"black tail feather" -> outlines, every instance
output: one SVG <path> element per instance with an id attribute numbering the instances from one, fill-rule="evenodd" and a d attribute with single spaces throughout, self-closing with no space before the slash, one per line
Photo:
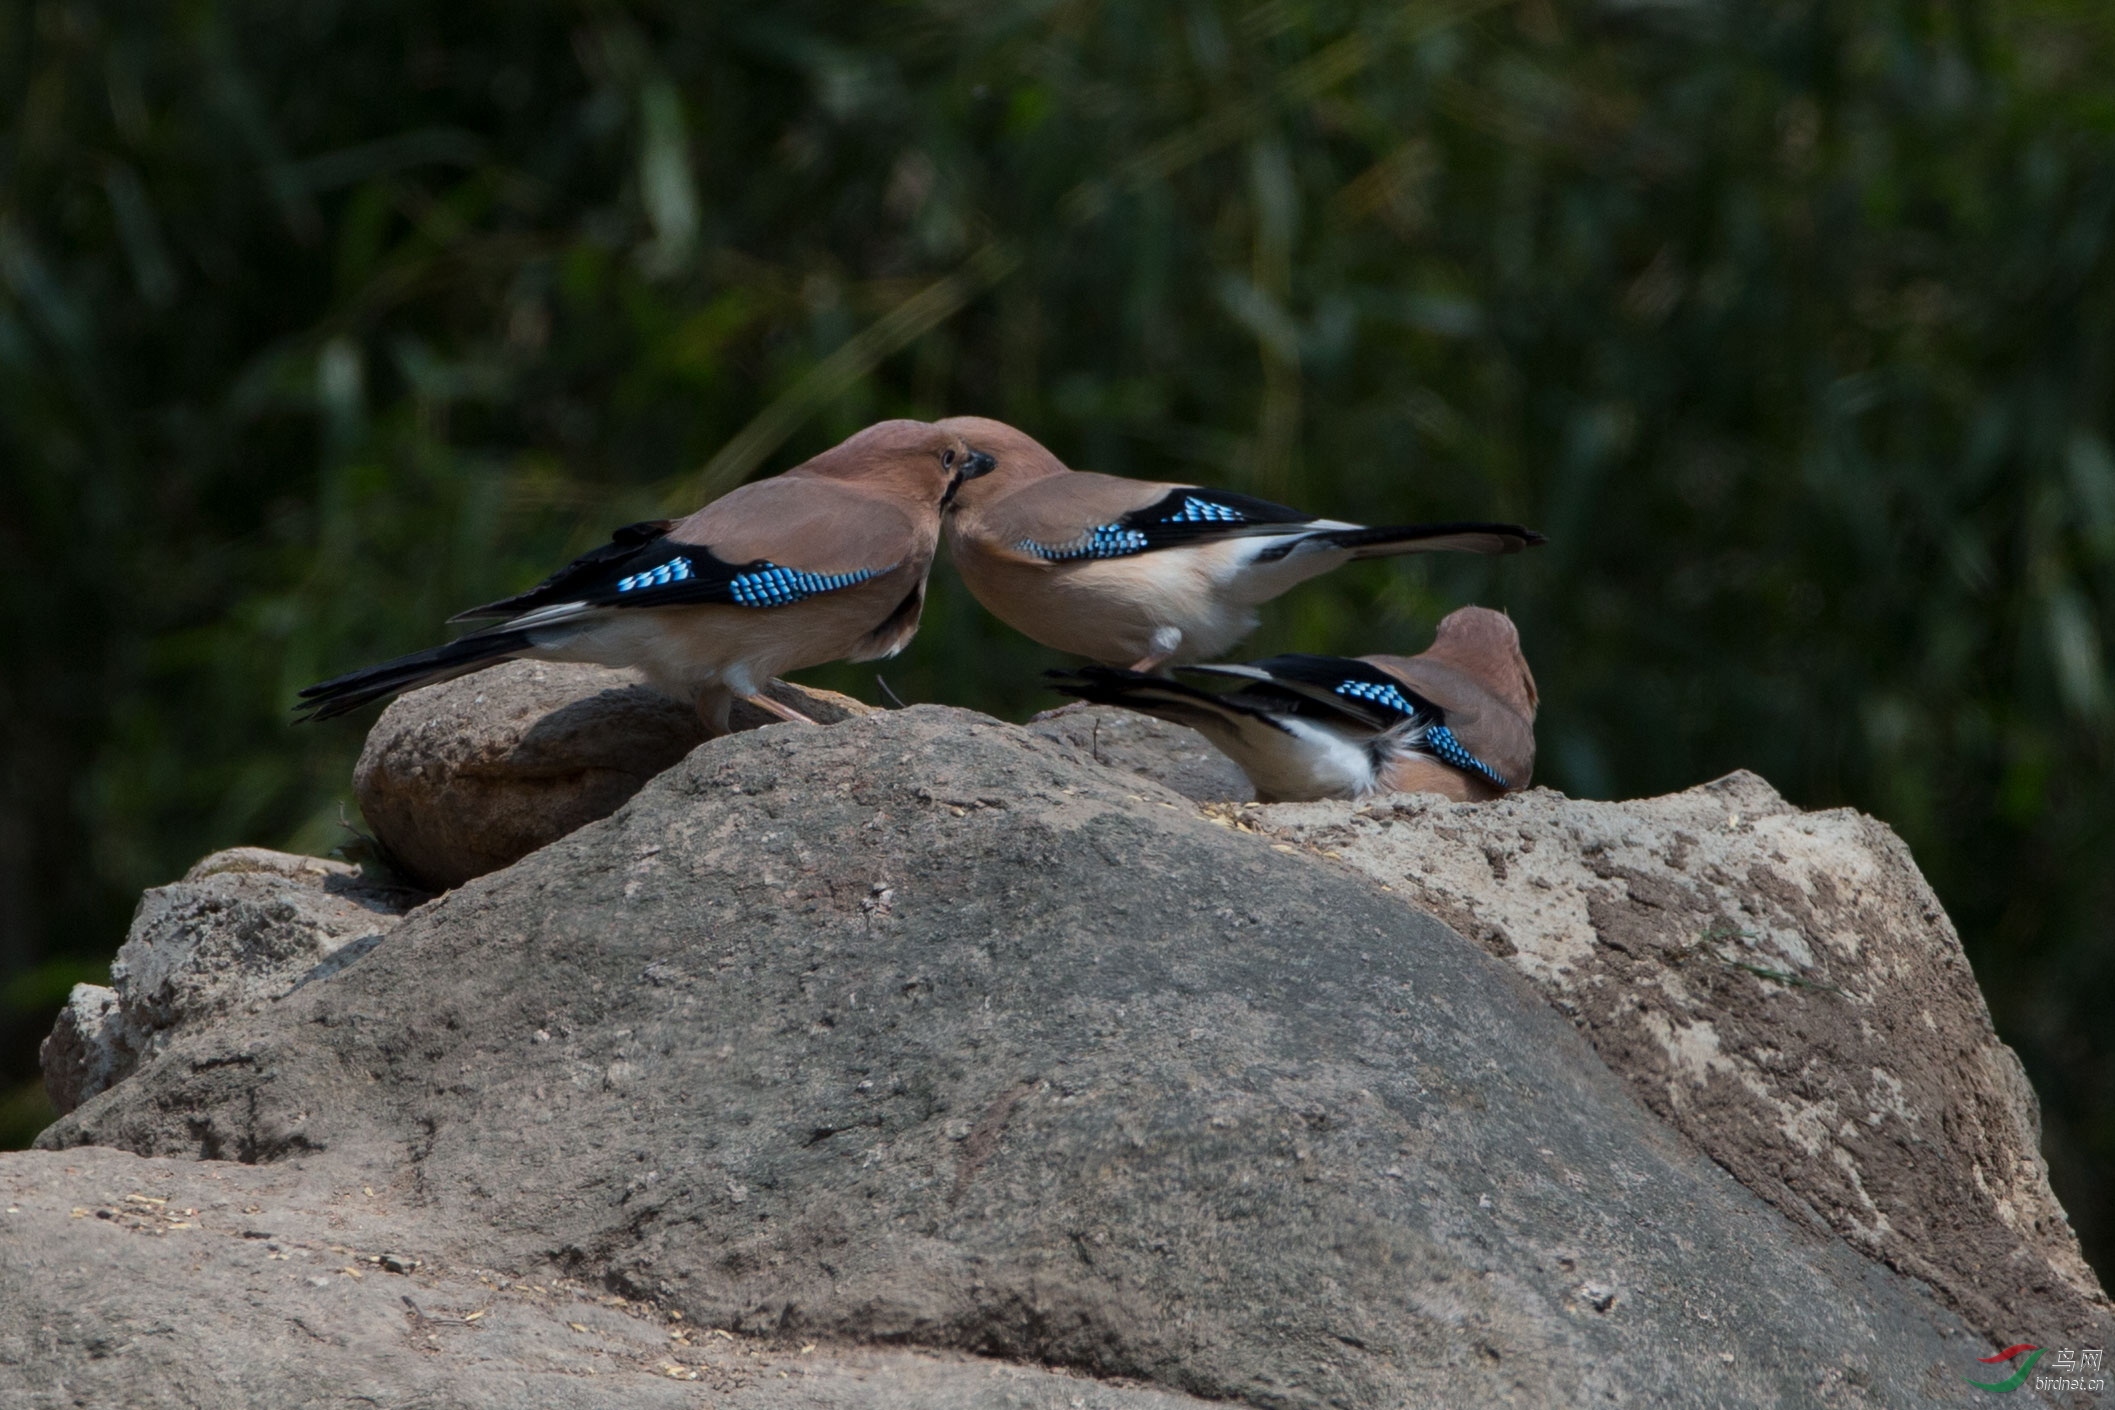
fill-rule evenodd
<path id="1" fill-rule="evenodd" d="M 1548 542 L 1543 534 L 1518 524 L 1465 522 L 1380 526 L 1336 531 L 1320 536 L 1339 547 L 1355 550 L 1359 557 L 1379 557 L 1402 553 L 1436 551 L 1459 551 L 1486 554 L 1509 554 Z"/>
<path id="2" fill-rule="evenodd" d="M 1311 655 L 1286 655 L 1246 664 L 1208 664 L 1177 667 L 1180 671 L 1240 679 L 1248 682 L 1233 696 L 1250 698 L 1278 712 L 1331 721 L 1380 732 L 1414 716 L 1415 710 L 1433 710 L 1428 702 L 1361 660 Z M 1336 687 L 1347 680 L 1367 680 L 1391 686 L 1401 694 L 1408 711 L 1374 699 L 1340 692 Z"/>
<path id="3" fill-rule="evenodd" d="M 1093 703 L 1111 705 L 1194 726 L 1203 721 L 1248 717 L 1284 730 L 1283 719 L 1295 716 L 1379 734 L 1405 721 L 1436 724 L 1442 718 L 1438 709 L 1406 686 L 1358 659 L 1288 654 L 1253 663 L 1182 666 L 1176 670 L 1243 681 L 1241 689 L 1212 692 L 1175 679 L 1119 668 L 1088 666 L 1069 671 L 1045 671 L 1052 689 Z M 1397 692 L 1403 707 L 1335 689 L 1344 680 L 1369 681 Z"/>
<path id="4" fill-rule="evenodd" d="M 449 620 L 455 622 L 496 617 L 510 617 L 566 599 L 605 576 L 608 569 L 639 554 L 664 535 L 675 521 L 659 520 L 630 524 L 614 531 L 609 543 L 588 551 L 526 592 L 454 614 Z"/>
<path id="5" fill-rule="evenodd" d="M 459 675 L 477 667 L 512 657 L 533 644 L 530 632 L 504 629 L 470 635 L 445 645 L 397 658 L 301 689 L 298 722 L 320 721 L 344 714 L 368 703 L 412 687 Z"/>
<path id="6" fill-rule="evenodd" d="M 1120 668 L 1091 665 L 1069 671 L 1051 670 L 1044 673 L 1051 689 L 1096 704 L 1112 705 L 1188 725 L 1244 715 L 1272 724 L 1270 711 L 1257 701 L 1243 699 L 1239 693 L 1220 694 L 1200 689 L 1166 677 Z"/>

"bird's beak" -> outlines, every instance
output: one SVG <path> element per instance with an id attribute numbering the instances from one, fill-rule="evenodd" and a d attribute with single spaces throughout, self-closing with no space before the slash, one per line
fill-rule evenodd
<path id="1" fill-rule="evenodd" d="M 956 471 L 941 500 L 942 510 L 952 508 L 957 492 L 964 482 L 991 472 L 996 466 L 996 458 L 988 452 L 969 450 L 959 462 Z"/>

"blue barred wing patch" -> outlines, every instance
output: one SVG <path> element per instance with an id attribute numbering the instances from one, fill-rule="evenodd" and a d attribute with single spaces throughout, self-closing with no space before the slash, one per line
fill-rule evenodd
<path id="1" fill-rule="evenodd" d="M 1511 789 L 1510 782 L 1464 747 L 1444 724 L 1433 724 L 1424 729 L 1421 744 L 1442 762 L 1462 771 L 1477 774 L 1490 780 L 1501 788 Z"/>
<path id="2" fill-rule="evenodd" d="M 1407 717 L 1415 716 L 1418 710 L 1395 685 L 1353 679 L 1343 681 L 1334 687 L 1335 693 L 1377 704 Z"/>
<path id="3" fill-rule="evenodd" d="M 858 585 L 876 576 L 871 569 L 861 569 L 846 573 L 821 574 L 777 566 L 767 561 L 732 578 L 728 585 L 729 596 L 735 604 L 747 607 L 775 607 L 793 604 L 814 596 Z"/>
<path id="4" fill-rule="evenodd" d="M 1031 539 L 1023 539 L 1015 545 L 1019 550 L 1051 562 L 1065 562 L 1086 559 L 1104 559 L 1128 556 L 1144 551 L 1150 542 L 1144 533 L 1116 524 L 1106 524 L 1092 528 L 1070 543 L 1054 546 L 1043 544 Z"/>
<path id="5" fill-rule="evenodd" d="M 1044 561 L 1058 563 L 1127 557 L 1148 552 L 1196 545 L 1284 526 L 1287 535 L 1312 520 L 1302 512 L 1246 495 L 1197 487 L 1174 488 L 1154 503 L 1130 512 L 1114 521 L 1089 528 L 1070 541 L 1053 545 L 1025 538 L 1013 547 Z"/>
<path id="6" fill-rule="evenodd" d="M 688 580 L 694 576 L 692 562 L 688 557 L 677 556 L 652 569 L 618 579 L 615 590 L 621 594 Z"/>
<path id="7" fill-rule="evenodd" d="M 1249 516 L 1233 505 L 1213 502 L 1193 496 L 1184 496 L 1181 508 L 1176 512 L 1162 517 L 1161 523 L 1248 523 Z"/>
<path id="8" fill-rule="evenodd" d="M 1424 718 L 1429 722 L 1409 733 L 1408 741 L 1453 768 L 1486 778 L 1501 788 L 1511 789 L 1510 782 L 1466 748 L 1448 727 L 1427 713 Z M 1369 702 L 1400 713 L 1407 719 L 1415 720 L 1421 714 L 1419 709 L 1396 685 L 1350 678 L 1334 686 L 1335 693 Z"/>

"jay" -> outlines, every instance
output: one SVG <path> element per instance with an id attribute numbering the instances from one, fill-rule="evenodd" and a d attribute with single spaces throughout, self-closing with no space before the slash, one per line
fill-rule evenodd
<path id="1" fill-rule="evenodd" d="M 789 471 L 735 489 L 682 520 L 634 523 L 524 593 L 463 612 L 452 620 L 501 619 L 456 641 L 312 685 L 300 692 L 307 719 L 325 719 L 407 689 L 519 657 L 639 669 L 659 691 L 694 703 L 709 730 L 724 735 L 734 699 L 744 698 L 782 719 L 805 719 L 759 693 L 772 676 L 834 660 L 875 660 L 899 653 L 917 632 L 944 509 L 964 483 L 993 469 L 993 456 L 968 446 L 958 433 L 923 421 L 893 420 L 875 425 Z"/>
<path id="2" fill-rule="evenodd" d="M 1239 689 L 1219 693 L 1145 672 L 1097 666 L 1050 674 L 1057 690 L 1096 703 L 1119 706 L 1196 728 L 1240 766 L 1264 803 L 1360 797 L 1389 792 L 1434 792 L 1458 802 L 1485 801 L 1526 786 L 1534 768 L 1537 691 L 1512 621 L 1502 613 L 1471 605 L 1442 619 L 1432 646 L 1416 657 L 1284 655 L 1243 665 L 1191 666 L 1182 671 L 1241 680 Z"/>
<path id="3" fill-rule="evenodd" d="M 1256 627 L 1258 605 L 1319 574 L 1356 559 L 1443 550 L 1501 554 L 1542 543 L 1544 536 L 1515 524 L 1451 523 L 1370 527 L 1324 519 L 1246 495 L 1188 485 L 1146 482 L 1069 469 L 1044 447 L 1012 426 L 976 416 L 938 422 L 996 456 L 996 468 L 958 495 L 946 517 L 946 536 L 957 567 L 970 590 L 991 613 L 1038 642 L 1103 664 L 1147 671 L 1217 656 Z"/>

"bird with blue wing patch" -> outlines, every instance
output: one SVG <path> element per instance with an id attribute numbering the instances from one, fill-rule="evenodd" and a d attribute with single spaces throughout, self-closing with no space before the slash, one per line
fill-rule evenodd
<path id="1" fill-rule="evenodd" d="M 1541 535 L 1515 524 L 1478 522 L 1371 527 L 1320 518 L 1252 496 L 1196 486 L 1138 481 L 1069 469 L 1048 450 L 1012 426 L 985 418 L 957 417 L 939 423 L 996 457 L 996 469 L 961 491 L 945 517 L 948 546 L 968 588 L 990 612 L 1037 642 L 1102 663 L 1149 671 L 1217 656 L 1256 627 L 1258 606 L 1297 584 L 1355 559 L 1444 550 L 1492 554 L 1512 553 L 1544 541 Z"/>
<path id="2" fill-rule="evenodd" d="M 1467 606 L 1442 619 L 1432 646 L 1415 657 L 1376 655 L 1356 658 L 1290 654 L 1249 663 L 1181 667 L 1181 673 L 1238 679 L 1240 688 L 1216 692 L 1153 673 L 1097 666 L 1050 674 L 1055 689 L 1093 703 L 1119 706 L 1195 728 L 1243 769 L 1262 802 L 1361 797 L 1388 792 L 1435 792 L 1457 801 L 1484 801 L 1526 786 L 1532 776 L 1537 692 L 1514 625 L 1503 613 Z"/>
<path id="3" fill-rule="evenodd" d="M 526 592 L 459 614 L 456 620 L 498 619 L 497 623 L 451 642 L 310 686 L 300 692 L 307 719 L 326 719 L 395 693 L 518 657 L 638 669 L 658 690 L 694 703 L 709 729 L 724 734 L 734 699 L 746 699 L 783 718 L 802 718 L 760 692 L 775 675 L 839 659 L 868 660 L 894 655 L 916 635 L 944 508 L 963 484 L 990 470 L 995 461 L 952 432 L 926 422 L 883 421 L 781 475 L 739 487 L 683 520 L 634 523 Z"/>

